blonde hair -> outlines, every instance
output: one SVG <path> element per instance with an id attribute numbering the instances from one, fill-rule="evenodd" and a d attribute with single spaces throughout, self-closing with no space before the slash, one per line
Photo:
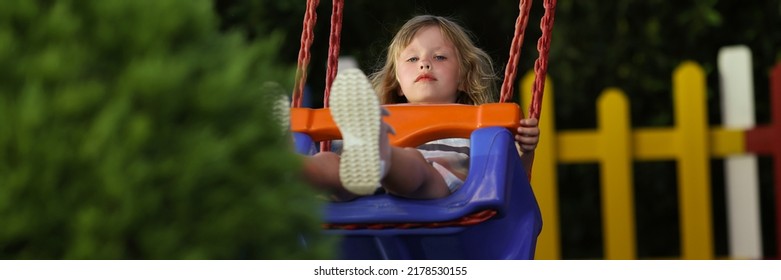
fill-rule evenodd
<path id="1" fill-rule="evenodd" d="M 455 47 L 459 64 L 459 72 L 462 80 L 458 86 L 459 91 L 456 103 L 477 105 L 487 103 L 495 102 L 496 83 L 497 79 L 490 56 L 484 51 L 475 45 L 467 31 L 453 21 L 443 17 L 428 15 L 415 16 L 406 22 L 396 34 L 389 45 L 384 65 L 380 70 L 371 75 L 372 83 L 383 104 L 407 103 L 407 99 L 403 96 L 398 94 L 400 86 L 396 78 L 396 61 L 402 50 L 410 44 L 417 32 L 426 27 L 433 26 L 438 26 L 446 38 L 452 42 Z"/>

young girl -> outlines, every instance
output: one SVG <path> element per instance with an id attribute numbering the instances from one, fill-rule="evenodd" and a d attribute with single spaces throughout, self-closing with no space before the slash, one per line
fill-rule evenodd
<path id="1" fill-rule="evenodd" d="M 475 45 L 462 27 L 443 17 L 425 15 L 415 17 L 404 24 L 393 39 L 388 49 L 384 67 L 371 77 L 372 86 L 360 70 L 354 69 L 340 71 L 333 84 L 331 96 L 331 113 L 343 136 L 343 151 L 341 156 L 331 152 L 322 152 L 306 159 L 304 167 L 305 178 L 316 187 L 331 194 L 332 199 L 338 201 L 350 200 L 362 195 L 371 195 L 381 188 L 393 195 L 415 199 L 433 199 L 447 196 L 463 184 L 468 170 L 469 139 L 443 139 L 427 143 L 417 148 L 390 147 L 387 134 L 393 130 L 380 119 L 386 112 L 380 106 L 380 99 L 382 104 L 443 104 L 454 103 L 478 105 L 495 101 L 495 83 L 497 79 L 489 56 Z M 536 119 L 522 119 L 515 138 L 522 155 L 521 159 L 528 174 L 540 134 Z"/>

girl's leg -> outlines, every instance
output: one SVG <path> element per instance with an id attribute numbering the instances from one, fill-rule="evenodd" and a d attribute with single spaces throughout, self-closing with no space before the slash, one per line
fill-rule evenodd
<path id="1" fill-rule="evenodd" d="M 382 180 L 382 185 L 390 194 L 413 199 L 434 199 L 448 196 L 450 191 L 441 175 L 421 154 L 417 149 L 392 147 L 390 151 L 390 165 L 386 175 Z M 348 201 L 359 197 L 344 188 L 339 176 L 339 168 L 340 158 L 337 154 L 329 152 L 323 152 L 310 157 L 306 157 L 304 161 L 304 179 L 318 190 L 327 193 L 330 199 L 336 201 Z"/>
<path id="2" fill-rule="evenodd" d="M 317 190 L 326 193 L 331 201 L 348 201 L 357 198 L 358 195 L 351 193 L 344 188 L 339 177 L 339 168 L 340 158 L 337 154 L 330 152 L 323 152 L 304 158 L 303 175 L 305 180 Z"/>
<path id="3" fill-rule="evenodd" d="M 442 176 L 422 155 L 416 148 L 404 148 L 392 147 L 390 168 L 382 181 L 383 186 L 389 193 L 403 197 L 417 199 L 432 199 L 445 197 L 449 195 L 450 191 L 445 181 Z"/>

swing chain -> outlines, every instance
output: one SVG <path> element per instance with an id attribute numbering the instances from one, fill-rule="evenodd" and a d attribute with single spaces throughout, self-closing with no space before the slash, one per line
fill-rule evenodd
<path id="1" fill-rule="evenodd" d="M 520 55 L 526 28 L 528 21 L 529 13 L 531 6 L 531 0 L 519 0 L 519 15 L 516 21 L 514 35 L 510 49 L 509 58 L 505 70 L 505 77 L 501 89 L 500 102 L 511 102 L 512 97 L 513 86 L 517 72 L 518 62 Z"/>
<path id="2" fill-rule="evenodd" d="M 302 106 L 303 94 L 303 90 L 305 86 L 308 68 L 311 57 L 310 49 L 314 39 L 314 26 L 317 18 L 316 9 L 319 4 L 319 0 L 307 0 L 307 6 L 303 23 L 303 28 L 301 38 L 301 46 L 299 50 L 298 63 L 295 78 L 295 83 L 292 100 L 292 107 L 298 108 Z"/>
<path id="3" fill-rule="evenodd" d="M 553 26 L 555 14 L 556 0 L 545 0 L 544 3 L 545 12 L 540 24 L 542 34 L 538 41 L 537 48 L 539 56 L 534 65 L 535 75 L 534 84 L 532 90 L 532 99 L 529 110 L 531 117 L 539 119 L 541 112 L 541 106 L 544 90 L 546 76 L 551 38 L 551 34 Z"/>

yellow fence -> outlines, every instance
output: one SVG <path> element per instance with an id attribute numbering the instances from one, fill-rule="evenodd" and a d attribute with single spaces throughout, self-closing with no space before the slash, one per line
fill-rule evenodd
<path id="1" fill-rule="evenodd" d="M 704 72 L 700 66 L 692 62 L 684 62 L 673 73 L 673 100 L 675 125 L 669 128 L 632 128 L 629 101 L 621 90 L 613 88 L 605 90 L 597 101 L 597 128 L 592 130 L 556 131 L 554 122 L 553 87 L 546 81 L 540 124 L 541 137 L 536 154 L 531 182 L 540 205 L 543 218 L 543 229 L 538 241 L 536 259 L 561 259 L 559 212 L 556 168 L 558 163 L 577 163 L 596 162 L 600 165 L 602 221 L 605 259 L 637 259 L 636 226 L 634 204 L 632 162 L 648 160 L 675 160 L 677 163 L 681 250 L 681 259 L 714 259 L 710 180 L 710 158 L 744 153 L 744 131 L 723 129 L 718 127 L 709 127 L 707 118 L 706 83 Z M 533 77 L 531 72 L 522 79 L 522 92 L 523 108 L 528 108 Z"/>

